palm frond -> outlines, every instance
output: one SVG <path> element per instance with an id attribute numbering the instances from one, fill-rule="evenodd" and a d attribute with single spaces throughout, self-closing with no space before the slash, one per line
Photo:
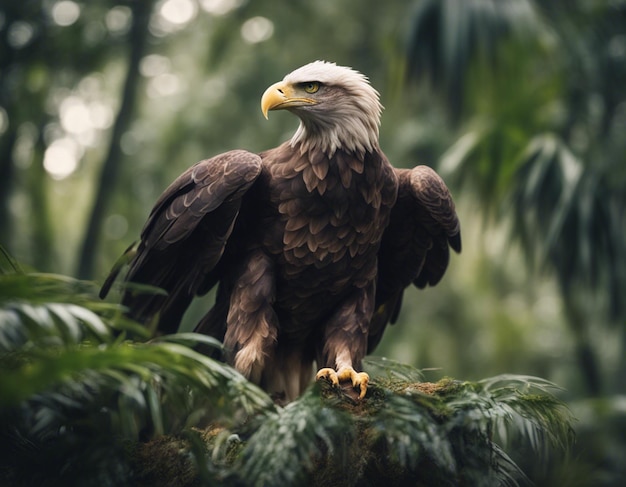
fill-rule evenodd
<path id="1" fill-rule="evenodd" d="M 488 67 L 493 68 L 502 58 L 501 46 L 504 41 L 514 39 L 530 41 L 542 22 L 531 0 L 425 0 L 418 2 L 413 16 L 407 56 L 409 76 L 420 81 L 425 80 L 440 94 L 450 112 L 455 119 L 459 117 L 465 106 L 465 89 L 469 75 L 469 69 L 472 62 L 480 61 Z"/>
<path id="2" fill-rule="evenodd" d="M 562 140 L 554 134 L 545 134 L 532 139 L 520 159 L 519 167 L 511 193 L 511 201 L 516 215 L 514 230 L 521 240 L 527 255 L 541 263 L 550 262 L 554 267 L 562 289 L 571 290 L 578 286 L 590 295 L 598 288 L 608 291 L 609 302 L 607 306 L 610 318 L 617 319 L 623 312 L 622 288 L 626 283 L 626 246 L 620 230 L 623 226 L 623 198 L 614 183 L 612 173 L 600 164 L 584 164 L 582 160 L 575 156 Z"/>
<path id="3" fill-rule="evenodd" d="M 530 263 L 554 270 L 570 316 L 604 314 L 608 322 L 623 323 L 626 307 L 622 291 L 626 283 L 626 252 L 623 235 L 624 207 L 624 155 L 621 133 L 614 128 L 624 84 L 621 58 L 597 54 L 610 51 L 614 39 L 623 33 L 623 24 L 616 21 L 624 13 L 616 6 L 591 6 L 586 2 L 574 2 L 570 9 L 530 0 L 426 0 L 417 3 L 407 57 L 411 78 L 429 80 L 455 119 L 471 122 L 466 131 L 442 158 L 440 167 L 454 176 L 450 181 L 471 181 L 487 214 L 500 211 L 497 217 L 514 213 L 512 235 L 521 243 Z M 585 371 L 589 389 L 593 391 L 598 374 Z M 586 358 L 581 358 L 582 367 L 593 369 Z M 571 324 L 587 333 L 586 324 Z M 591 14 L 595 21 L 586 22 Z"/>
<path id="4" fill-rule="evenodd" d="M 505 445 L 512 435 L 522 436 L 538 454 L 544 453 L 548 447 L 568 449 L 573 439 L 573 431 L 570 424 L 568 412 L 564 405 L 551 393 L 559 388 L 549 381 L 531 376 L 501 375 L 465 385 L 464 392 L 448 405 L 470 414 L 474 411 L 479 411 L 484 417 L 484 429 L 498 433 L 500 439 Z"/>
<path id="5" fill-rule="evenodd" d="M 387 393 L 384 402 L 384 407 L 372 418 L 368 427 L 371 431 L 374 448 L 386 453 L 387 461 L 393 463 L 397 463 L 400 467 L 409 471 L 417 471 L 419 466 L 430 465 L 433 473 L 437 472 L 437 477 L 442 486 L 447 478 L 450 485 L 455 484 L 452 480 L 457 478 L 457 464 L 453 451 L 453 447 L 445 430 L 440 423 L 440 417 L 432 414 L 432 410 L 425 407 L 417 407 L 415 401 L 409 397 L 395 393 Z"/>
<path id="6" fill-rule="evenodd" d="M 518 441 L 528 445 L 538 458 L 544 458 L 548 450 L 567 450 L 572 443 L 573 433 L 569 411 L 552 395 L 558 388 L 553 383 L 536 377 L 513 375 L 503 375 L 476 382 L 462 382 L 445 379 L 436 384 L 420 383 L 413 384 L 401 381 L 388 382 L 388 372 L 381 383 L 377 378 L 377 384 L 384 385 L 386 392 L 384 406 L 371 416 L 369 427 L 383 435 L 389 447 L 394 444 L 394 449 L 385 449 L 383 454 L 393 458 L 410 471 L 419 462 L 427 485 L 524 485 L 529 482 L 523 471 L 506 453 L 506 448 Z M 429 469 L 422 468 L 425 462 Z"/>
<path id="7" fill-rule="evenodd" d="M 89 340 L 95 343 L 104 343 L 111 340 L 110 329 L 97 314 L 86 308 L 69 303 L 48 303 L 36 304 L 15 302 L 7 305 L 0 312 L 0 322 L 4 323 L 0 331 L 0 350 L 9 351 L 20 347 L 29 342 L 51 345 L 58 345 L 70 343 L 77 344 L 85 340 Z"/>
<path id="8" fill-rule="evenodd" d="M 133 333 L 133 335 L 147 337 L 147 332 L 140 326 L 124 318 L 120 305 L 102 302 L 95 297 L 96 289 L 95 284 L 60 275 L 51 274 L 13 272 L 0 275 L 0 319 L 4 325 L 0 329 L 0 350 L 11 350 L 24 346 L 27 342 L 37 343 L 42 340 L 48 343 L 69 343 L 76 344 L 87 339 L 96 343 L 103 343 L 113 339 L 112 331 Z"/>
<path id="9" fill-rule="evenodd" d="M 48 459 L 40 464 L 40 472 L 61 483 L 74 484 L 77 478 L 89 485 L 118 485 L 128 479 L 130 466 L 125 443 L 165 434 L 178 434 L 192 426 L 205 425 L 218 419 L 225 424 L 239 424 L 252 414 L 273 407 L 271 399 L 232 368 L 195 351 L 194 347 L 222 347 L 216 340 L 193 333 L 163 337 L 147 342 L 133 342 L 126 339 L 126 333 L 141 334 L 141 326 L 123 318 L 120 306 L 101 302 L 95 296 L 95 286 L 64 276 L 20 272 L 14 265 L 0 276 L 0 456 L 0 482 L 15 485 L 33 485 L 44 481 L 28 469 L 34 455 Z M 82 466 L 91 462 L 91 472 L 83 471 Z"/>
<path id="10" fill-rule="evenodd" d="M 270 485 L 302 485 L 310 475 L 316 465 L 315 461 L 323 457 L 332 459 L 337 456 L 341 459 L 354 434 L 354 425 L 346 414 L 337 408 L 330 407 L 322 398 L 318 388 L 312 388 L 299 399 L 276 412 L 272 412 L 258 419 L 260 425 L 250 438 L 242 452 L 240 459 L 236 463 L 236 468 L 247 485 L 259 486 Z"/>
<path id="11" fill-rule="evenodd" d="M 56 398 L 61 403 L 67 398 L 84 402 L 112 391 L 118 391 L 117 400 L 128 403 L 124 413 L 134 409 L 155 412 L 154 400 L 159 399 L 160 407 L 171 407 L 182 412 L 194 407 L 213 408 L 235 407 L 247 414 L 272 404 L 267 395 L 247 381 L 233 369 L 180 344 L 164 342 L 149 344 L 123 342 L 100 346 L 81 345 L 59 349 L 20 351 L 20 365 L 0 371 L 0 388 L 4 392 L 0 404 L 5 407 L 14 406 L 32 397 Z M 121 432 L 128 434 L 128 429 L 122 428 Z M 153 420 L 161 415 L 151 415 Z M 158 429 L 157 433 L 163 433 L 163 429 Z"/>
<path id="12" fill-rule="evenodd" d="M 385 357 L 369 356 L 363 360 L 364 369 L 369 373 L 377 377 L 379 381 L 386 379 L 392 382 L 394 381 L 413 382 L 419 382 L 423 380 L 424 376 L 422 372 L 414 367 Z"/>

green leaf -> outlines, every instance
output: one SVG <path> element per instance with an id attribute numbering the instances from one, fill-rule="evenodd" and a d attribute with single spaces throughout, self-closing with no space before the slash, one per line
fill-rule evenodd
<path id="1" fill-rule="evenodd" d="M 327 407 L 321 399 L 318 388 L 313 387 L 298 399 L 276 412 L 271 412 L 262 418 L 261 425 L 248 441 L 236 466 L 236 470 L 243 481 L 253 486 L 278 485 L 301 485 L 315 466 L 315 460 L 324 455 L 332 456 L 341 454 L 340 450 L 354 433 L 348 417 L 336 409 Z"/>
<path id="2" fill-rule="evenodd" d="M 23 274 L 23 271 L 16 260 L 10 255 L 2 245 L 0 245 L 0 275 L 13 274 Z"/>

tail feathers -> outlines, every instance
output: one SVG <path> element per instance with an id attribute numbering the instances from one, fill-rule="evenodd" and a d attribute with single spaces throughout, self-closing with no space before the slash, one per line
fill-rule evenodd
<path id="1" fill-rule="evenodd" d="M 284 405 L 293 401 L 303 393 L 306 388 L 311 382 L 314 376 L 313 359 L 308 359 L 300 351 L 296 350 L 288 353 L 278 353 L 273 356 L 267 357 L 262 374 L 261 382 L 259 385 L 267 391 L 277 404 Z"/>

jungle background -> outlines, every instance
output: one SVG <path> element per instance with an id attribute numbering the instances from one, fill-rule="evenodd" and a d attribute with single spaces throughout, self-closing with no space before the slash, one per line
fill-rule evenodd
<path id="1" fill-rule="evenodd" d="M 368 75 L 384 106 L 380 145 L 397 168 L 425 164 L 435 167 L 451 188 L 462 224 L 463 253 L 453 257 L 444 281 L 433 289 L 407 291 L 399 323 L 389 328 L 376 354 L 421 368 L 429 381 L 446 376 L 468 381 L 504 373 L 538 376 L 562 386 L 558 394 L 574 415 L 577 440 L 571 452 L 577 485 L 620 485 L 625 478 L 626 438 L 626 56 L 626 0 L 410 0 L 402 1 L 346 0 L 288 1 L 250 0 L 175 0 L 143 1 L 3 0 L 0 4 L 0 243 L 24 268 L 102 283 L 115 260 L 137 237 L 156 198 L 175 177 L 194 162 L 236 147 L 258 152 L 288 139 L 298 123 L 291 114 L 275 113 L 265 122 L 258 105 L 264 89 L 297 67 L 319 58 L 350 66 Z M 188 312 L 187 331 L 209 302 L 203 298 Z"/>

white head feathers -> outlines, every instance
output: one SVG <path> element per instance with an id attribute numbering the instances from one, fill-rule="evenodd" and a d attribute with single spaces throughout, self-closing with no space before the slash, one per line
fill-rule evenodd
<path id="1" fill-rule="evenodd" d="M 316 61 L 299 68 L 285 76 L 283 82 L 293 84 L 312 82 L 319 82 L 321 86 L 317 94 L 317 104 L 306 108 L 292 111 L 301 118 L 301 124 L 291 140 L 292 147 L 301 142 L 301 151 L 320 149 L 330 157 L 339 149 L 362 155 L 378 148 L 378 140 L 380 119 L 383 108 L 379 100 L 379 94 L 370 84 L 366 76 L 348 67 L 338 66 L 334 63 Z"/>

